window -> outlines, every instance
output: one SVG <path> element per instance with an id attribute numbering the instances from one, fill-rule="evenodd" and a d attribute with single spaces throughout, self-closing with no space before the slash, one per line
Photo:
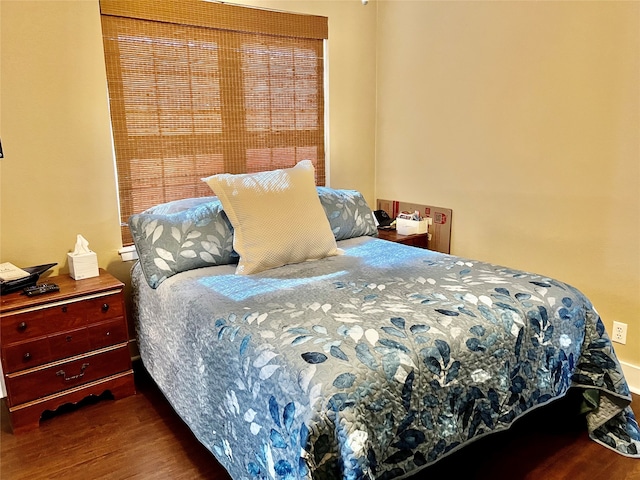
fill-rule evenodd
<path id="1" fill-rule="evenodd" d="M 127 222 L 130 216 L 153 205 L 181 198 L 211 195 L 209 188 L 200 178 L 218 173 L 245 173 L 293 166 L 298 160 L 309 159 L 315 164 L 318 185 L 325 184 L 323 58 L 323 42 L 327 37 L 327 19 L 323 17 L 277 12 L 198 0 L 129 1 L 125 0 L 101 0 L 100 4 L 120 203 L 123 244 L 132 244 Z"/>

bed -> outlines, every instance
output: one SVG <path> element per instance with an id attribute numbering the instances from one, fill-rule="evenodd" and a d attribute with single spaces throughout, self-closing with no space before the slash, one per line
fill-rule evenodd
<path id="1" fill-rule="evenodd" d="M 339 253 L 310 261 L 287 264 L 247 275 L 238 275 L 238 258 L 233 247 L 234 223 L 217 197 L 201 199 L 175 210 L 162 206 L 131 219 L 130 223 L 141 259 L 132 270 L 135 321 L 142 362 L 154 381 L 200 442 L 207 447 L 233 478 L 386 479 L 407 477 L 477 439 L 509 428 L 519 417 L 564 396 L 570 388 L 582 390 L 590 438 L 625 456 L 639 457 L 640 433 L 630 405 L 630 393 L 602 321 L 588 299 L 577 289 L 553 278 L 380 240 L 369 223 L 370 211 L 358 192 L 317 189 Z M 181 248 L 193 248 L 194 238 L 207 239 L 203 248 L 220 261 L 210 265 L 171 267 L 169 258 L 193 258 L 157 245 L 168 232 Z"/>

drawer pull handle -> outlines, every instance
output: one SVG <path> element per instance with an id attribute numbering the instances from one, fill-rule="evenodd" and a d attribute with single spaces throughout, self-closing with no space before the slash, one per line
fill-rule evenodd
<path id="1" fill-rule="evenodd" d="M 25 361 L 29 361 L 31 358 L 31 354 L 28 352 L 23 355 L 24 362 Z"/>
<path id="2" fill-rule="evenodd" d="M 78 379 L 83 377 L 85 373 L 86 368 L 89 366 L 89 363 L 83 363 L 79 374 L 68 377 L 67 378 L 66 374 L 64 370 L 59 370 L 55 375 L 64 377 L 64 381 L 70 381 Z"/>
<path id="3" fill-rule="evenodd" d="M 102 312 L 107 312 L 109 309 L 109 304 L 105 303 L 102 306 Z"/>
<path id="4" fill-rule="evenodd" d="M 67 337 L 66 335 L 66 340 L 67 342 L 71 342 L 72 340 L 72 336 L 68 335 Z"/>
<path id="5" fill-rule="evenodd" d="M 63 306 L 61 310 L 62 310 L 63 313 L 66 313 L 68 311 L 68 307 L 67 306 Z"/>
<path id="6" fill-rule="evenodd" d="M 25 331 L 27 328 L 27 323 L 23 321 L 18 326 L 18 330 L 21 331 Z"/>

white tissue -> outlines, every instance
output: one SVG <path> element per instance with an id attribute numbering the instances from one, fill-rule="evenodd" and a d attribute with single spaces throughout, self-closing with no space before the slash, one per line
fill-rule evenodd
<path id="1" fill-rule="evenodd" d="M 76 242 L 74 252 L 73 250 L 72 255 L 79 255 L 91 253 L 91 251 L 88 247 L 88 242 L 82 235 L 78 234 L 77 236 L 77 240 Z"/>

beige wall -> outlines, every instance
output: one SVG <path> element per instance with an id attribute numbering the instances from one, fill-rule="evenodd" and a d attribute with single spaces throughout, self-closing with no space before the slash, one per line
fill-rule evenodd
<path id="1" fill-rule="evenodd" d="M 640 2 L 432 2 L 378 1 L 378 84 L 376 196 L 453 208 L 452 253 L 549 275 L 573 284 L 590 297 L 610 332 L 613 319 L 629 323 L 628 344 L 614 347 L 623 361 L 640 364 Z"/>
<path id="2" fill-rule="evenodd" d="M 1 64 L 0 89 L 1 107 L 0 130 L 5 156 L 0 162 L 0 259 L 22 266 L 58 262 L 55 271 L 68 272 L 66 253 L 73 248 L 78 232 L 87 238 L 91 249 L 97 252 L 100 267 L 105 268 L 122 280 L 127 282 L 131 264 L 121 262 L 117 252 L 120 247 L 119 221 L 98 0 L 44 1 L 0 0 Z M 252 1 L 264 7 L 328 16 L 329 20 L 329 93 L 330 182 L 333 187 L 360 189 L 370 201 L 374 201 L 375 69 L 375 9 L 366 9 L 358 2 L 310 1 Z"/>
<path id="3" fill-rule="evenodd" d="M 66 254 L 74 245 L 79 233 L 87 238 L 91 249 L 97 252 L 100 266 L 124 276 L 127 265 L 120 262 L 116 251 L 120 248 L 119 219 L 111 141 L 104 63 L 98 6 L 97 2 L 71 1 L 13 1 L 1 0 L 0 5 L 1 82 L 0 87 L 2 140 L 5 158 L 0 161 L 0 252 L 2 261 L 10 261 L 20 266 L 57 262 L 59 271 L 68 271 Z"/>

